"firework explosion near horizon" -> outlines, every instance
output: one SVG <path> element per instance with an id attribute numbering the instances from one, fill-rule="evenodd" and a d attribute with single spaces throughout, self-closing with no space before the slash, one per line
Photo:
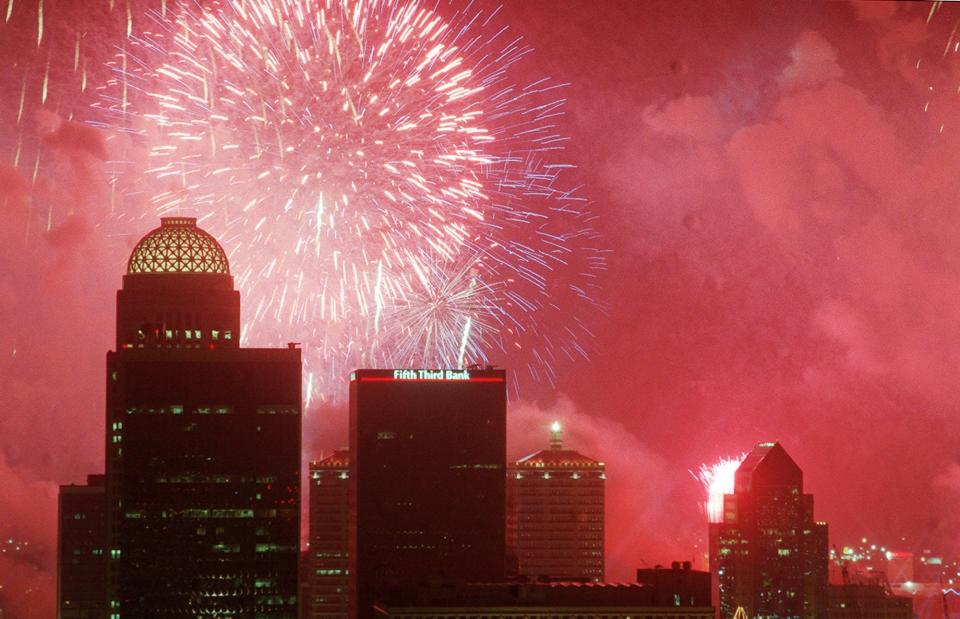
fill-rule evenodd
<path id="1" fill-rule="evenodd" d="M 586 357 L 590 331 L 581 319 L 597 309 L 595 277 L 605 268 L 604 252 L 587 201 L 564 183 L 563 86 L 546 78 L 515 84 L 510 73 L 534 51 L 497 22 L 497 12 L 375 0 L 308 2 L 301 0 L 249 0 L 239 3 L 165 2 L 136 14 L 130 3 L 105 2 L 104 10 L 117 13 L 113 45 L 104 50 L 79 37 L 71 50 L 80 98 L 89 107 L 75 116 L 107 134 L 112 214 L 101 224 L 110 234 L 136 240 L 167 214 L 192 215 L 226 247 L 244 304 L 243 344 L 276 345 L 295 340 L 304 346 L 306 402 L 341 399 L 343 378 L 355 367 L 457 367 L 490 363 L 515 369 L 515 397 L 526 382 L 553 384 L 556 364 Z M 38 50 L 43 44 L 43 4 L 36 5 Z M 49 229 L 61 217 L 51 205 L 42 215 Z M 20 96 L 27 99 L 36 85 L 24 75 Z M 40 95 L 46 103 L 49 65 L 47 61 Z M 10 1 L 7 13 L 26 9 Z"/>
<path id="2" fill-rule="evenodd" d="M 734 493 L 735 473 L 748 454 L 743 452 L 739 457 L 724 457 L 712 465 L 702 464 L 694 476 L 702 485 L 707 499 L 703 503 L 703 511 L 710 523 L 723 522 L 723 505 L 724 495 Z"/>

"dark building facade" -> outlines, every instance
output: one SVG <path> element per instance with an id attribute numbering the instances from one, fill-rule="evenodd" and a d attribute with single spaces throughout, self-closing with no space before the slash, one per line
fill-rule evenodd
<path id="1" fill-rule="evenodd" d="M 910 597 L 895 596 L 882 585 L 851 584 L 829 585 L 829 619 L 910 619 L 914 616 L 913 611 L 913 601 Z"/>
<path id="2" fill-rule="evenodd" d="M 563 448 L 560 425 L 556 422 L 551 427 L 550 447 L 525 457 L 511 464 L 507 476 L 508 504 L 508 552 L 516 563 L 516 574 L 535 579 L 602 581 L 604 577 L 604 503 L 605 465 L 574 450 Z"/>
<path id="3" fill-rule="evenodd" d="M 735 493 L 724 497 L 724 522 L 710 524 L 711 570 L 716 573 L 719 584 L 718 596 L 721 619 L 733 618 L 738 607 L 743 607 L 748 617 L 760 619 L 822 619 L 827 616 L 828 545 L 826 524 L 813 520 L 813 495 L 803 493 L 803 473 L 779 443 L 759 443 L 748 455 L 735 473 Z"/>
<path id="4" fill-rule="evenodd" d="M 106 522 L 105 479 L 103 475 L 88 475 L 86 485 L 67 485 L 59 487 L 58 514 L 58 536 L 57 593 L 58 619 L 102 619 L 106 613 Z"/>
<path id="5" fill-rule="evenodd" d="M 570 583 L 526 583 L 505 582 L 501 583 L 467 583 L 428 586 L 407 590 L 385 598 L 376 605 L 376 616 L 381 618 L 430 619 L 438 618 L 457 619 L 477 618 L 536 619 L 714 619 L 714 609 L 708 604 L 704 606 L 675 605 L 673 595 L 667 596 L 669 603 L 660 603 L 655 588 L 644 584 Z"/>
<path id="6" fill-rule="evenodd" d="M 670 569 L 658 567 L 650 569 L 637 569 L 636 578 L 638 583 L 650 588 L 653 604 L 657 606 L 668 606 L 711 607 L 711 573 L 693 570 L 691 563 L 687 562 L 673 562 Z"/>
<path id="7" fill-rule="evenodd" d="M 357 589 L 350 601 L 360 619 L 371 617 L 375 600 L 395 590 L 435 578 L 475 581 L 493 581 L 504 577 L 505 543 L 506 380 L 503 370 L 357 370 L 350 379 L 351 572 Z"/>
<path id="8" fill-rule="evenodd" d="M 118 297 L 117 351 L 107 354 L 106 493 L 108 512 L 108 619 L 183 616 L 219 616 L 293 619 L 297 617 L 300 504 L 301 350 L 239 348 L 239 302 L 222 248 L 190 218 L 166 218 L 134 248 Z"/>
<path id="9" fill-rule="evenodd" d="M 311 619 L 346 619 L 349 611 L 348 595 L 349 585 L 349 523 L 350 507 L 349 450 L 340 450 L 310 465 L 309 518 L 309 548 L 306 573 L 307 595 L 304 617 Z"/>

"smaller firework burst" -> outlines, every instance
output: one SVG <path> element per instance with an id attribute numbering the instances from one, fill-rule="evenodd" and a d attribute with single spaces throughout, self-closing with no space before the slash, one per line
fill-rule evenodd
<path id="1" fill-rule="evenodd" d="M 723 521 L 723 498 L 725 494 L 731 494 L 734 490 L 735 473 L 745 458 L 747 454 L 743 453 L 738 457 L 724 458 L 711 465 L 705 463 L 701 465 L 696 473 L 691 472 L 702 484 L 707 496 L 703 504 L 703 508 L 709 522 L 714 523 Z"/>

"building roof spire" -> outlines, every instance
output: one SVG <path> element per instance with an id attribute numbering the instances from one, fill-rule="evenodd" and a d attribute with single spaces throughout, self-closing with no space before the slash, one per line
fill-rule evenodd
<path id="1" fill-rule="evenodd" d="M 554 421 L 550 427 L 550 445 L 551 449 L 562 449 L 562 427 L 559 421 Z"/>

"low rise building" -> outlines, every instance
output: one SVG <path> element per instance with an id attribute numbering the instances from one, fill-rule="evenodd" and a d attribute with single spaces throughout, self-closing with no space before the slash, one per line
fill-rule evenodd
<path id="1" fill-rule="evenodd" d="M 829 585 L 828 593 L 829 613 L 829 619 L 861 619 L 867 617 L 874 619 L 911 619 L 913 615 L 913 607 L 911 598 L 892 595 L 886 588 L 880 585 L 856 584 L 846 584 L 842 585 Z"/>
<path id="2" fill-rule="evenodd" d="M 636 581 L 640 584 L 653 588 L 653 603 L 657 606 L 676 606 L 709 607 L 711 603 L 711 572 L 693 570 L 691 562 L 687 561 L 683 562 L 675 561 L 669 569 L 658 566 L 652 569 L 638 569 Z"/>
<path id="3" fill-rule="evenodd" d="M 443 618 L 459 619 L 476 617 L 518 619 L 548 618 L 553 619 L 593 619 L 599 617 L 610 619 L 714 619 L 714 609 L 710 606 L 673 605 L 674 596 L 667 596 L 671 604 L 658 604 L 658 592 L 655 586 L 634 583 L 546 582 L 504 582 L 494 583 L 426 586 L 415 590 L 399 591 L 378 601 L 375 605 L 376 617 L 414 619 Z"/>

